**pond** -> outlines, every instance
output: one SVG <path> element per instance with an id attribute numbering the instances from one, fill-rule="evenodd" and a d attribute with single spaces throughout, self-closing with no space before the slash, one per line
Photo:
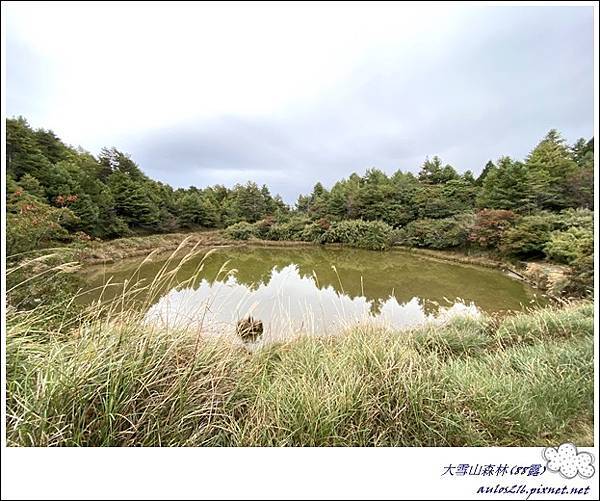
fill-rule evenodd
<path id="1" fill-rule="evenodd" d="M 142 259 L 125 260 L 116 264 L 92 267 L 86 274 L 87 285 L 97 289 L 81 297 L 83 301 L 129 301 L 123 298 L 124 283 L 135 283 L 138 290 L 141 282 L 154 285 L 135 294 L 137 301 L 146 311 L 145 320 L 150 323 L 179 328 L 188 328 L 206 334 L 224 335 L 236 339 L 236 322 L 249 316 L 262 321 L 264 332 L 260 342 L 283 339 L 300 334 L 328 335 L 337 333 L 358 323 L 367 323 L 401 329 L 429 322 L 442 322 L 450 316 L 458 314 L 479 315 L 483 312 L 502 312 L 544 303 L 544 298 L 525 283 L 510 278 L 497 270 L 436 260 L 397 250 L 382 252 L 343 248 L 305 247 L 225 247 L 197 255 L 185 262 L 158 257 L 146 262 Z"/>

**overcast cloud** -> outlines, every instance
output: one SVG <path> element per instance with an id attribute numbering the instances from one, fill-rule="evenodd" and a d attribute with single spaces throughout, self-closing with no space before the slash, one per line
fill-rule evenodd
<path id="1" fill-rule="evenodd" d="M 398 169 L 417 172 L 425 157 L 437 154 L 461 172 L 469 169 L 478 174 L 488 160 L 506 154 L 521 159 L 550 128 L 558 128 L 569 142 L 593 135 L 593 7 L 536 7 L 406 6 L 402 4 L 176 4 L 3 4 L 7 69 L 6 108 L 9 116 L 24 115 L 34 127 L 51 128 L 67 142 L 97 154 L 102 146 L 115 146 L 131 155 L 148 175 L 177 187 L 256 181 L 267 184 L 290 203 L 320 180 L 327 186 L 341 178 L 373 166 L 390 173 Z"/>

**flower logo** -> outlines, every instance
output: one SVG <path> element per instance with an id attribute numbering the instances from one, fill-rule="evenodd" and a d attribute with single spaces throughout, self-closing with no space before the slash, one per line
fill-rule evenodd
<path id="1" fill-rule="evenodd" d="M 542 456 L 547 462 L 547 470 L 554 472 L 559 472 L 564 478 L 571 479 L 578 475 L 584 478 L 591 478 L 595 473 L 594 460 L 594 456 L 587 452 L 578 452 L 576 446 L 571 443 L 565 443 L 556 448 L 548 447 L 543 450 Z"/>

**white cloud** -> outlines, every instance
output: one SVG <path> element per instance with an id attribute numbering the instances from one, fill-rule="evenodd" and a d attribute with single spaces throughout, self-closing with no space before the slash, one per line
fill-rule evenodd
<path id="1" fill-rule="evenodd" d="M 215 3 L 153 3 L 83 4 L 69 3 L 16 3 L 6 7 L 8 36 L 27 44 L 31 51 L 46 64 L 45 84 L 51 91 L 52 106 L 39 118 L 81 136 L 81 122 L 92 124 L 85 132 L 89 135 L 108 129 L 114 132 L 161 127 L 187 119 L 229 114 L 266 116 L 319 94 L 338 85 L 369 50 L 408 42 L 416 36 L 424 18 L 439 36 L 451 13 L 446 7 L 409 7 L 364 4 L 350 5 L 329 4 Z"/>

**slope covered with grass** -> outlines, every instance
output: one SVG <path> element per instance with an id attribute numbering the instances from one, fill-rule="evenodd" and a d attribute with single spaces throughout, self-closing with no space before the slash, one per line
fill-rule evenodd
<path id="1" fill-rule="evenodd" d="M 330 338 L 304 337 L 250 351 L 219 339 L 210 339 L 187 332 L 160 330 L 143 324 L 139 315 L 129 309 L 103 316 L 84 313 L 75 320 L 44 329 L 43 312 L 9 310 L 7 336 L 7 439 L 9 445 L 158 446 L 272 446 L 427 446 L 544 445 L 567 440 L 590 446 L 593 440 L 593 305 L 588 301 L 501 318 L 457 318 L 444 325 L 397 332 L 358 327 Z"/>

